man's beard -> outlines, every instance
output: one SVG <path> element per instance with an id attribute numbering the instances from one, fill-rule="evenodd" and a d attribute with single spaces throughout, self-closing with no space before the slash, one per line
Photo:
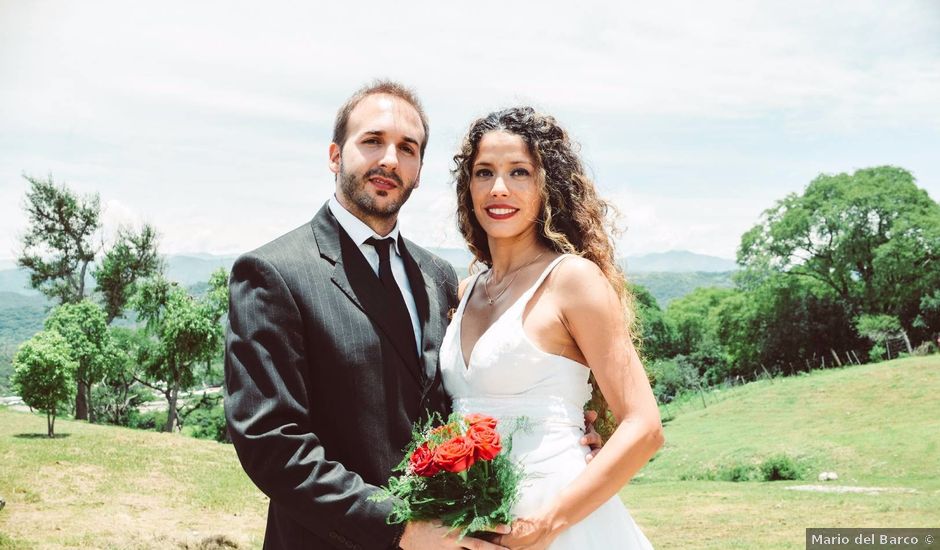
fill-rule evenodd
<path id="1" fill-rule="evenodd" d="M 377 167 L 366 171 L 361 177 L 346 172 L 341 162 L 339 175 L 340 187 L 343 193 L 363 214 L 374 217 L 386 219 L 395 216 L 409 197 L 414 188 L 414 182 L 406 186 L 397 173 L 389 172 Z M 399 185 L 401 192 L 399 199 L 381 205 L 367 190 L 368 180 L 374 176 L 378 176 L 395 181 Z M 378 190 L 377 195 L 386 196 L 388 191 Z"/>

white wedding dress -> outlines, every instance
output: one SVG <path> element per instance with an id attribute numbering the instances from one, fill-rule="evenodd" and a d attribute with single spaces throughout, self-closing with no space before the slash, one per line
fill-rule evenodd
<path id="1" fill-rule="evenodd" d="M 522 465 L 527 476 L 520 489 L 520 498 L 512 512 L 517 518 L 532 514 L 552 499 L 586 468 L 585 456 L 590 450 L 579 443 L 584 431 L 583 407 L 590 397 L 589 369 L 571 359 L 545 352 L 536 347 L 523 331 L 522 319 L 525 306 L 550 272 L 566 256 L 560 256 L 549 265 L 535 283 L 483 333 L 470 352 L 469 365 L 465 365 L 460 339 L 461 325 L 465 307 L 480 274 L 476 275 L 468 285 L 443 339 L 440 354 L 441 367 L 445 389 L 452 398 L 454 412 L 488 414 L 497 418 L 501 429 L 509 429 L 520 416 L 527 419 L 528 429 L 514 432 L 510 457 Z M 551 550 L 653 549 L 651 545 L 629 514 L 616 494 L 585 519 L 566 530 L 550 546 Z"/>

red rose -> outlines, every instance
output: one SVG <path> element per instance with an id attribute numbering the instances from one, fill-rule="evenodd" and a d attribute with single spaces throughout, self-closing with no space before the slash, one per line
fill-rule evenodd
<path id="1" fill-rule="evenodd" d="M 426 444 L 423 444 L 416 448 L 409 459 L 410 469 L 417 475 L 425 477 L 431 477 L 440 471 L 440 469 L 433 459 L 433 454 L 429 449 Z"/>
<path id="2" fill-rule="evenodd" d="M 482 424 L 487 426 L 492 429 L 495 429 L 498 421 L 493 417 L 477 413 L 471 413 L 464 416 L 464 419 L 469 426 L 472 426 Z"/>
<path id="3" fill-rule="evenodd" d="M 473 444 L 475 451 L 475 458 L 482 460 L 491 460 L 501 452 L 501 441 L 498 432 L 486 423 L 477 423 L 470 426 L 467 433 L 467 437 Z"/>
<path id="4" fill-rule="evenodd" d="M 453 473 L 458 473 L 466 470 L 475 462 L 475 448 L 472 442 L 464 436 L 458 436 L 444 442 L 435 448 L 433 452 L 433 460 L 440 468 Z"/>

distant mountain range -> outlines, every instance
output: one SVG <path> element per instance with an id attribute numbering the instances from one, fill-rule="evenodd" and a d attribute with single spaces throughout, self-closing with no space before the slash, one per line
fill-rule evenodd
<path id="1" fill-rule="evenodd" d="M 738 270 L 738 266 L 734 260 L 679 250 L 659 253 L 653 253 L 637 256 L 628 256 L 625 260 L 625 268 L 628 273 L 655 272 L 670 272 L 674 273 L 701 272 L 718 273 Z"/>

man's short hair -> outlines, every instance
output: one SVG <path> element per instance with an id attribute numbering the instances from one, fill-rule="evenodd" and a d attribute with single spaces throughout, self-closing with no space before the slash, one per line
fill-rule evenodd
<path id="1" fill-rule="evenodd" d="M 357 91 L 341 106 L 337 113 L 334 125 L 332 141 L 342 148 L 347 138 L 347 127 L 350 114 L 359 103 L 368 96 L 378 94 L 384 94 L 396 97 L 410 104 L 418 112 L 424 131 L 424 138 L 420 146 L 420 158 L 423 159 L 429 136 L 429 128 L 427 118 L 420 101 L 414 91 L 399 83 L 388 80 L 376 80 L 364 86 Z"/>

